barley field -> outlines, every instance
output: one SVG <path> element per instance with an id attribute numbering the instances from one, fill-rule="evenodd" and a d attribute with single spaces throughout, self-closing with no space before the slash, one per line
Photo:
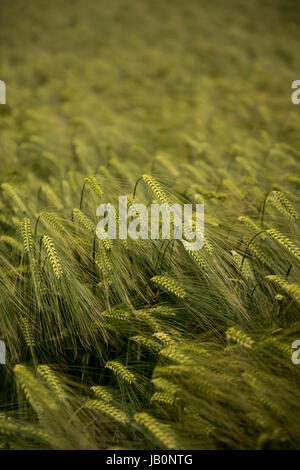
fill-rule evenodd
<path id="1" fill-rule="evenodd" d="M 212 2 L 201 0 L 74 0 L 0 0 L 0 79 L 6 83 L 6 103 L 0 106 L 0 338 L 6 345 L 6 363 L 0 365 L 0 449 L 300 449 L 300 365 L 292 342 L 300 339 L 300 241 L 299 237 L 300 191 L 300 108 L 291 103 L 291 83 L 299 78 L 300 2 L 289 0 L 216 0 Z M 120 195 L 126 195 L 129 203 L 204 204 L 204 248 L 190 251 L 182 240 L 98 239 L 96 208 L 101 203 L 117 204 Z"/>

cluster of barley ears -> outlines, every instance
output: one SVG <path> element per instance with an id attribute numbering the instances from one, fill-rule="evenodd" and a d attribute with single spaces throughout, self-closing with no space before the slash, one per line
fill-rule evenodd
<path id="1" fill-rule="evenodd" d="M 1 22 L 1 35 L 8 46 L 3 51 L 3 72 L 11 88 L 9 105 L 0 109 L 1 190 L 0 197 L 0 338 L 6 344 L 7 364 L 0 369 L 0 449 L 8 449 L 246 449 L 299 449 L 299 406 L 300 367 L 292 363 L 292 342 L 300 338 L 299 307 L 300 246 L 299 241 L 299 120 L 292 105 L 287 108 L 286 77 L 297 74 L 297 49 L 289 46 L 300 41 L 299 30 L 290 27 L 292 19 L 278 2 L 271 6 L 257 0 L 239 5 L 237 0 L 228 0 L 225 6 L 196 1 L 133 2 L 118 0 L 109 3 L 76 1 L 70 14 L 69 2 L 34 0 L 39 8 L 29 7 L 16 14 L 23 0 L 3 4 L 3 18 L 14 18 L 14 30 L 9 22 Z M 128 195 L 128 204 L 204 204 L 205 229 L 203 249 L 192 251 L 186 240 L 99 240 L 95 232 L 98 220 L 95 212 L 99 203 L 112 203 L 117 208 L 120 195 Z M 53 33 L 64 17 L 69 41 Z M 266 56 L 269 73 L 276 78 L 276 99 L 265 74 Z M 36 60 L 32 63 L 32 36 L 35 40 Z M 15 47 L 16 36 L 22 40 L 22 52 Z M 83 27 L 90 33 L 81 41 Z M 229 14 L 235 29 L 227 27 Z M 19 87 L 26 68 L 25 86 Z M 40 42 L 40 26 L 46 34 Z"/>

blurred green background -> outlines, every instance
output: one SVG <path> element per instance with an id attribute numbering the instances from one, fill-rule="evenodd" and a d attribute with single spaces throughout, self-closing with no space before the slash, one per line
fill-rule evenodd
<path id="1" fill-rule="evenodd" d="M 1 117 L 0 126 L 10 126 L 13 135 L 1 141 L 2 174 L 14 168 L 18 172 L 22 168 L 22 179 L 26 170 L 40 172 L 31 153 L 20 147 L 20 143 L 29 139 L 28 135 L 38 135 L 43 141 L 43 149 L 54 153 L 69 167 L 80 163 L 75 161 L 71 143 L 74 136 L 93 136 L 85 156 L 86 171 L 107 157 L 109 149 L 115 150 L 122 159 L 133 160 L 143 167 L 155 152 L 161 150 L 171 151 L 174 158 L 182 158 L 183 135 L 187 133 L 201 142 L 208 141 L 222 153 L 230 148 L 232 141 L 242 142 L 248 137 L 256 138 L 266 131 L 274 141 L 291 139 L 299 144 L 299 109 L 291 104 L 291 82 L 299 77 L 299 1 L 268 0 L 245 2 L 239 0 L 215 1 L 187 0 L 154 0 L 130 1 L 126 0 L 94 1 L 0 0 L 0 61 L 1 79 L 7 83 L 7 107 L 0 109 Z"/>

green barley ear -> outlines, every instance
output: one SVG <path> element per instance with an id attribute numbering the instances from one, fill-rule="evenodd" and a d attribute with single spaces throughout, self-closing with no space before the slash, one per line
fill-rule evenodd
<path id="1" fill-rule="evenodd" d="M 143 309 L 139 309 L 139 310 L 135 312 L 135 315 L 143 321 L 148 324 L 150 328 L 154 331 L 159 331 L 161 328 L 160 324 L 156 319 L 151 316 L 151 314 L 148 309 L 144 310 Z"/>
<path id="2" fill-rule="evenodd" d="M 278 415 L 283 415 L 283 412 L 279 406 L 272 400 L 268 397 L 265 390 L 264 389 L 263 383 L 259 380 L 254 375 L 247 372 L 244 372 L 242 375 L 245 381 L 250 387 L 254 389 L 255 393 L 253 400 L 261 404 L 265 407 L 270 409 L 271 411 L 276 413 Z"/>
<path id="3" fill-rule="evenodd" d="M 228 178 L 223 180 L 223 184 L 232 194 L 233 195 L 240 200 L 241 200 L 244 198 L 244 194 L 240 189 L 231 179 Z"/>
<path id="4" fill-rule="evenodd" d="M 250 161 L 248 158 L 242 157 L 236 157 L 236 162 L 238 162 L 249 174 L 253 179 L 255 176 L 255 172 L 253 167 L 250 163 Z"/>
<path id="5" fill-rule="evenodd" d="M 63 206 L 60 200 L 57 196 L 53 189 L 47 184 L 45 184 L 41 186 L 41 190 L 42 192 L 46 198 L 50 203 L 53 206 L 57 209 L 59 210 L 63 208 Z"/>
<path id="6" fill-rule="evenodd" d="M 299 218 L 297 213 L 291 204 L 286 196 L 280 191 L 273 191 L 272 194 L 272 198 L 271 196 L 270 201 L 283 215 L 292 220 L 296 220 Z"/>
<path id="7" fill-rule="evenodd" d="M 67 205 L 68 209 L 71 205 L 72 207 L 72 192 L 70 183 L 66 180 L 63 180 L 62 183 L 62 191 L 63 199 L 66 207 Z"/>
<path id="8" fill-rule="evenodd" d="M 100 247 L 105 247 L 103 248 L 107 251 L 110 251 L 112 249 L 113 245 L 112 240 L 109 238 L 99 239 L 98 241 Z"/>
<path id="9" fill-rule="evenodd" d="M 241 271 L 242 275 L 247 279 L 253 279 L 254 276 L 253 273 L 249 260 L 244 258 L 239 254 L 236 251 L 232 250 L 231 252 L 237 269 Z M 242 264 L 243 261 L 243 266 Z"/>
<path id="10" fill-rule="evenodd" d="M 12 237 L 4 235 L 3 234 L 0 238 L 0 242 L 4 243 L 8 245 L 13 249 L 14 249 L 19 252 L 22 252 L 23 250 L 23 246 L 16 240 Z"/>
<path id="11" fill-rule="evenodd" d="M 102 240 L 98 240 L 99 248 L 100 248 L 96 253 L 95 257 L 95 261 L 96 263 L 103 273 L 104 276 L 109 277 L 109 273 L 112 271 L 112 265 L 110 261 L 109 256 L 107 253 L 107 249 L 109 245 L 104 244 Z"/>
<path id="12" fill-rule="evenodd" d="M 206 212 L 204 215 L 204 222 L 210 225 L 215 227 L 219 227 L 220 225 L 220 221 L 214 216 Z"/>
<path id="13" fill-rule="evenodd" d="M 297 185 L 300 185 L 300 177 L 296 175 L 288 174 L 286 175 L 285 175 L 284 179 L 289 182 L 293 183 Z"/>
<path id="14" fill-rule="evenodd" d="M 171 336 L 164 332 L 158 331 L 153 334 L 153 337 L 157 338 L 160 342 L 164 344 L 164 345 L 171 346 L 176 344 L 176 342 Z"/>
<path id="15" fill-rule="evenodd" d="M 20 325 L 26 344 L 29 348 L 31 348 L 35 346 L 35 342 L 34 339 L 31 325 L 28 318 L 24 317 L 23 316 L 20 320 Z"/>
<path id="16" fill-rule="evenodd" d="M 58 399 L 58 400 L 63 401 L 65 398 L 65 393 L 63 388 L 58 378 L 57 377 L 48 365 L 39 365 L 37 369 L 37 371 L 39 374 L 45 381 L 53 391 Z"/>
<path id="17" fill-rule="evenodd" d="M 192 186 L 194 192 L 195 190 L 196 192 L 197 193 L 193 195 L 198 203 L 205 203 L 200 195 L 202 195 L 207 198 L 210 199 L 215 199 L 220 200 L 225 199 L 229 196 L 225 193 L 217 192 L 210 190 L 208 190 L 204 187 L 198 184 Z"/>
<path id="18" fill-rule="evenodd" d="M 227 339 L 237 343 L 247 348 L 252 348 L 252 346 L 254 342 L 251 338 L 241 331 L 233 327 L 231 327 L 226 331 L 226 335 Z"/>
<path id="19" fill-rule="evenodd" d="M 107 368 L 113 371 L 115 375 L 119 377 L 126 382 L 130 384 L 132 384 L 136 382 L 136 378 L 134 374 L 127 368 L 122 364 L 120 362 L 114 361 L 108 361 L 105 366 Z"/>
<path id="20" fill-rule="evenodd" d="M 24 251 L 25 253 L 29 253 L 31 251 L 33 244 L 31 230 L 30 220 L 27 218 L 23 218 L 21 224 L 21 230 L 23 241 L 24 247 Z"/>
<path id="21" fill-rule="evenodd" d="M 45 248 L 50 261 L 50 263 L 55 274 L 58 279 L 62 276 L 63 272 L 57 253 L 54 247 L 52 239 L 49 236 L 45 235 L 42 237 L 42 241 Z"/>
<path id="22" fill-rule="evenodd" d="M 211 255 L 213 254 L 214 249 L 212 245 L 206 236 L 203 241 L 203 247 L 205 251 Z"/>
<path id="23" fill-rule="evenodd" d="M 150 431 L 150 433 L 154 435 L 167 449 L 178 449 L 178 442 L 177 437 L 172 429 L 168 426 L 162 423 L 157 420 L 152 416 L 145 412 L 143 412 L 134 414 L 135 421 Z"/>
<path id="24" fill-rule="evenodd" d="M 89 231 L 91 232 L 95 232 L 95 226 L 93 222 L 80 210 L 76 208 L 73 209 L 73 214 L 76 219 Z"/>
<path id="25" fill-rule="evenodd" d="M 201 251 L 199 250 L 191 250 L 190 247 L 189 243 L 184 240 L 183 239 L 182 243 L 185 249 L 189 254 L 191 258 L 195 261 L 202 270 L 205 271 L 207 270 L 207 264 L 202 255 Z"/>
<path id="26" fill-rule="evenodd" d="M 164 348 L 160 350 L 159 354 L 163 357 L 172 361 L 183 365 L 187 365 L 191 363 L 191 357 L 178 347 L 172 345 Z"/>
<path id="27" fill-rule="evenodd" d="M 215 429 L 215 427 L 205 419 L 200 416 L 199 411 L 198 409 L 192 406 L 188 406 L 184 408 L 185 416 L 186 414 L 185 419 L 187 424 L 192 427 L 193 430 L 197 433 L 207 435 L 207 436 L 213 433 Z"/>
<path id="28" fill-rule="evenodd" d="M 17 210 L 21 213 L 27 213 L 27 210 L 25 205 L 22 201 L 20 197 L 12 186 L 7 183 L 3 183 L 1 186 L 4 194 L 11 202 Z"/>
<path id="29" fill-rule="evenodd" d="M 129 321 L 132 317 L 131 313 L 130 313 L 126 310 L 116 307 L 111 308 L 111 309 L 101 312 L 101 315 L 105 317 L 105 318 L 109 318 L 118 320 L 123 321 Z"/>
<path id="30" fill-rule="evenodd" d="M 47 406 L 48 407 L 53 409 L 57 409 L 57 405 L 55 401 L 47 388 L 41 383 L 37 379 L 29 368 L 21 364 L 17 364 L 14 368 L 14 372 L 17 380 L 19 384 L 20 384 L 27 399 L 35 410 L 39 413 L 41 413 L 43 408 Z"/>
<path id="31" fill-rule="evenodd" d="M 162 390 L 173 394 L 174 395 L 180 391 L 180 387 L 177 385 L 171 382 L 171 381 L 161 377 L 157 377 L 152 379 L 152 384 L 153 382 L 154 386 L 160 390 Z"/>
<path id="32" fill-rule="evenodd" d="M 176 314 L 173 309 L 164 305 L 162 305 L 152 306 L 149 312 L 151 314 L 159 315 L 165 317 L 172 317 L 176 316 Z"/>
<path id="33" fill-rule="evenodd" d="M 36 287 L 36 291 L 43 296 L 46 292 L 46 287 L 38 261 L 36 259 L 32 259 L 31 264 L 33 281 Z"/>
<path id="34" fill-rule="evenodd" d="M 105 402 L 110 402 L 114 401 L 114 396 L 112 391 L 106 386 L 92 386 L 91 389 L 95 396 Z"/>
<path id="35" fill-rule="evenodd" d="M 128 242 L 126 239 L 121 239 L 121 244 L 122 242 L 123 248 L 127 251 L 129 251 L 129 247 Z"/>
<path id="36" fill-rule="evenodd" d="M 278 275 L 270 275 L 265 277 L 267 279 L 274 283 L 278 286 L 285 290 L 286 292 L 298 302 L 300 302 L 300 286 L 294 283 L 289 283 L 282 277 Z"/>
<path id="37" fill-rule="evenodd" d="M 187 364 L 175 364 L 177 365 L 172 365 L 156 366 L 153 372 L 153 376 L 154 378 L 159 377 L 168 377 L 172 378 L 176 376 L 181 377 L 181 376 L 186 374 L 189 369 L 187 369 Z"/>
<path id="38" fill-rule="evenodd" d="M 174 406 L 178 400 L 172 393 L 166 391 L 164 392 L 154 392 L 150 400 L 150 403 L 156 403 L 165 405 Z"/>
<path id="39" fill-rule="evenodd" d="M 117 408 L 110 403 L 105 402 L 105 401 L 95 399 L 93 400 L 88 400 L 85 405 L 88 409 L 93 410 L 99 411 L 105 414 L 122 424 L 128 424 L 130 420 L 129 416 L 121 410 Z"/>
<path id="40" fill-rule="evenodd" d="M 57 439 L 49 433 L 45 431 L 37 426 L 27 424 L 25 425 L 21 425 L 13 422 L 7 419 L 0 420 L 0 434 L 13 439 L 17 437 L 18 438 L 21 436 L 29 441 L 32 446 L 32 442 L 36 441 L 40 443 L 41 442 L 53 449 L 60 449 L 61 446 Z"/>
<path id="41" fill-rule="evenodd" d="M 272 267 L 272 261 L 268 258 L 260 247 L 253 241 L 248 237 L 244 237 L 244 241 L 248 244 L 251 250 L 255 255 L 259 261 L 263 264 L 267 266 Z"/>
<path id="42" fill-rule="evenodd" d="M 166 170 L 172 177 L 176 179 L 179 175 L 179 172 L 170 161 L 169 156 L 163 153 L 158 153 L 155 158 L 155 160 L 159 162 Z"/>
<path id="43" fill-rule="evenodd" d="M 57 231 L 61 233 L 65 233 L 65 229 L 64 228 L 58 219 L 54 214 L 50 212 L 42 211 L 40 215 L 40 218 L 44 221 L 53 226 Z"/>
<path id="44" fill-rule="evenodd" d="M 276 294 L 274 298 L 276 298 L 274 299 L 280 302 L 283 301 L 285 297 L 284 296 L 280 294 Z"/>
<path id="45" fill-rule="evenodd" d="M 103 275 L 104 281 L 99 282 L 97 285 L 97 286 L 99 289 L 103 289 L 108 288 L 112 286 L 112 281 L 106 277 L 106 276 L 103 272 Z"/>
<path id="46" fill-rule="evenodd" d="M 282 233 L 275 229 L 270 229 L 266 231 L 268 235 L 279 243 L 295 257 L 299 260 L 300 260 L 300 249 L 290 240 L 284 235 Z"/>
<path id="47" fill-rule="evenodd" d="M 175 280 L 165 276 L 158 276 L 158 275 L 151 278 L 151 281 L 163 288 L 169 292 L 173 293 L 174 295 L 180 299 L 184 299 L 186 295 L 186 293 L 183 287 L 176 281 Z"/>
<path id="48" fill-rule="evenodd" d="M 242 223 L 248 227 L 254 234 L 261 232 L 261 228 L 256 224 L 250 218 L 246 216 L 240 216 L 239 218 L 238 216 L 238 221 Z M 263 239 L 265 238 L 265 234 L 263 233 L 259 236 Z"/>
<path id="49" fill-rule="evenodd" d="M 139 345 L 140 345 L 153 351 L 157 352 L 161 349 L 161 345 L 156 341 L 149 337 L 140 335 L 136 335 L 131 337 L 130 340 L 133 341 Z"/>
<path id="50" fill-rule="evenodd" d="M 103 196 L 103 192 L 100 186 L 97 182 L 95 178 L 91 176 L 86 176 L 85 180 L 86 182 L 90 187 L 95 194 L 100 198 L 104 197 Z"/>
<path id="51" fill-rule="evenodd" d="M 206 355 L 208 350 L 204 349 L 198 345 L 191 342 L 185 342 L 187 343 L 182 343 L 181 346 L 182 351 L 190 353 L 193 353 L 197 355 Z"/>
<path id="52" fill-rule="evenodd" d="M 285 343 L 280 342 L 276 337 L 271 336 L 270 338 L 270 336 L 258 343 L 258 348 L 265 348 L 269 349 L 270 347 L 271 346 L 275 348 L 280 351 L 290 359 L 293 352 L 293 351 L 290 346 Z"/>
<path id="53" fill-rule="evenodd" d="M 143 179 L 147 186 L 152 190 L 156 197 L 161 203 L 164 203 L 168 204 L 170 203 L 169 199 L 164 191 L 160 185 L 152 176 L 145 174 L 144 173 L 143 178 Z"/>

